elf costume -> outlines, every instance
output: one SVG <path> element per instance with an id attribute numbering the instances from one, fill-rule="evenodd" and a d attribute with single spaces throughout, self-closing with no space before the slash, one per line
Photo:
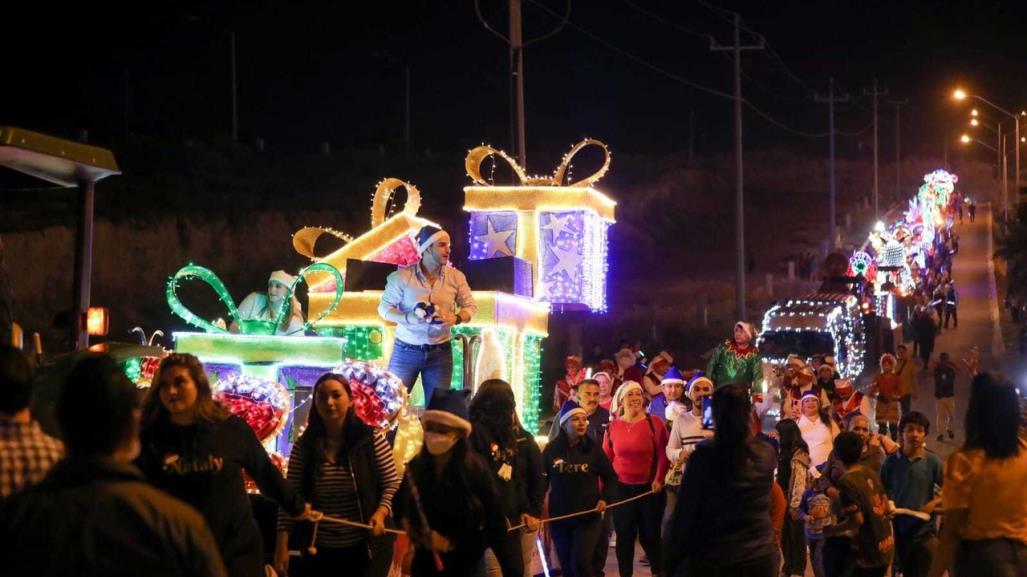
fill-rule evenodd
<path id="1" fill-rule="evenodd" d="M 750 387 L 755 383 L 761 383 L 763 379 L 762 359 L 753 343 L 755 339 L 755 330 L 752 324 L 739 321 L 734 328 L 741 327 L 750 338 L 749 343 L 743 347 L 737 344 L 733 339 L 729 339 L 718 345 L 712 355 L 707 368 L 706 376 L 712 380 L 717 387 L 731 383 L 745 384 Z"/>

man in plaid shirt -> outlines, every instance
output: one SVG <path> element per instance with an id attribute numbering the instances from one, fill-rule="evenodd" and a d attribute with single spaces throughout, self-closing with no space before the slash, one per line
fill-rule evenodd
<path id="1" fill-rule="evenodd" d="M 17 349 L 7 345 L 0 345 L 0 497 L 5 497 L 41 480 L 49 470 L 65 454 L 62 442 L 45 434 L 31 417 L 29 408 L 32 385 L 32 372 L 26 357 Z"/>

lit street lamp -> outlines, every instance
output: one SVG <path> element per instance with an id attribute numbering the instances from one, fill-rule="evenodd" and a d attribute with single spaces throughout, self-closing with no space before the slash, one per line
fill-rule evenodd
<path id="1" fill-rule="evenodd" d="M 953 93 L 953 98 L 958 101 L 962 101 L 968 98 L 974 98 L 1013 119 L 1015 127 L 1014 145 L 1015 149 L 1015 159 L 1014 166 L 1015 172 L 1016 198 L 1018 199 L 1020 188 L 1020 147 L 1021 139 L 1019 129 L 1021 116 L 1027 116 L 1027 112 L 1021 110 L 1017 115 L 1011 112 L 978 95 L 968 93 L 961 89 L 956 88 Z M 971 111 L 972 116 L 976 111 Z M 1007 194 L 1004 189 L 1003 194 Z"/>

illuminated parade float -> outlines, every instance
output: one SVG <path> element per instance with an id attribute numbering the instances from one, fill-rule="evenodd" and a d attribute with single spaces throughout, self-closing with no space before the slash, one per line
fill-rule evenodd
<path id="1" fill-rule="evenodd" d="M 182 268 L 168 281 L 167 300 L 173 312 L 203 332 L 179 332 L 174 335 L 175 351 L 196 354 L 216 383 L 216 396 L 252 425 L 270 451 L 287 454 L 310 407 L 310 392 L 316 379 L 326 371 L 341 372 L 351 379 L 358 415 L 370 425 L 385 429 L 399 426 L 396 456 L 408 460 L 419 446 L 419 427 L 413 407 L 423 404 L 419 386 L 408 395 L 399 379 L 384 369 L 395 339 L 395 325 L 382 319 L 377 311 L 384 290 L 383 274 L 419 262 L 415 234 L 431 222 L 417 215 L 423 198 L 415 186 L 391 177 L 380 182 L 372 198 L 371 229 L 355 237 L 329 228 L 307 227 L 296 232 L 292 239 L 295 250 L 314 261 L 291 279 L 283 304 L 268 317 L 253 321 L 243 314 L 213 271 L 191 264 Z M 550 307 L 600 311 L 606 310 L 607 231 L 614 220 L 615 202 L 593 187 L 609 168 L 610 156 L 605 144 L 588 138 L 574 146 L 551 177 L 529 177 L 505 153 L 484 145 L 470 151 L 465 162 L 472 184 L 465 188 L 465 210 L 469 212 L 469 261 L 466 268 L 478 312 L 468 322 L 452 327 L 454 364 L 452 387 L 472 387 L 487 378 L 502 378 L 512 384 L 522 424 L 533 432 L 539 427 L 542 340 L 547 336 Z M 228 311 L 226 323 L 204 319 L 190 311 L 177 296 L 181 283 L 198 280 L 210 286 Z M 601 168 L 588 178 L 565 184 L 573 155 L 587 146 L 600 147 L 604 156 Z M 308 285 L 307 320 L 296 336 L 280 335 L 299 283 Z M 495 186 L 479 173 L 482 161 L 493 155 L 510 163 L 520 182 L 512 186 Z M 344 245 L 329 254 L 317 256 L 313 247 L 324 234 L 342 240 Z M 387 214 L 399 189 L 405 189 L 407 200 L 400 212 Z M 140 383 L 146 380 L 147 367 L 135 367 Z"/>

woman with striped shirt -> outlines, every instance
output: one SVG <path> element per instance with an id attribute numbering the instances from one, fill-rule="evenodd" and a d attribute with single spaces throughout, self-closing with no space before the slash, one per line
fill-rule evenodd
<path id="1" fill-rule="evenodd" d="M 391 514 L 391 502 L 401 482 L 386 438 L 361 421 L 354 412 L 350 386 L 345 376 L 327 372 L 319 378 L 313 389 L 315 408 L 309 415 L 306 429 L 292 449 L 289 461 L 287 479 L 315 509 L 327 515 L 372 525 L 371 535 L 365 529 L 336 524 L 321 523 L 315 540 L 316 554 L 311 555 L 304 549 L 305 575 L 337 575 L 341 569 L 348 575 L 361 576 L 370 564 L 371 538 L 383 535 L 386 517 Z M 297 522 L 280 513 L 279 517 L 275 561 L 276 570 L 283 575 L 289 570 L 288 539 Z"/>

